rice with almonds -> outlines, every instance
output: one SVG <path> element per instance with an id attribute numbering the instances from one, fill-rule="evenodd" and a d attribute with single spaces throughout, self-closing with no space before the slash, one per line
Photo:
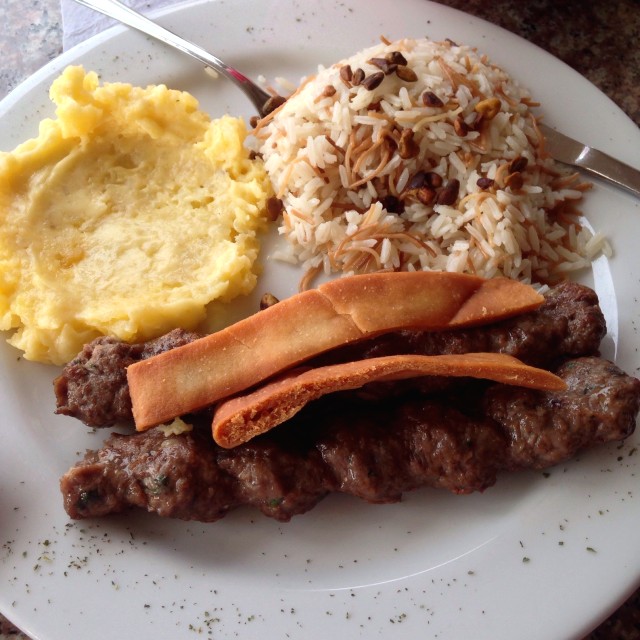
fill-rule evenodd
<path id="1" fill-rule="evenodd" d="M 254 132 L 268 172 L 284 209 L 279 231 L 289 242 L 278 258 L 302 265 L 310 278 L 319 272 L 348 274 L 376 270 L 440 270 L 473 273 L 486 277 L 504 275 L 534 284 L 548 283 L 587 266 L 596 255 L 611 252 L 605 238 L 588 230 L 576 207 L 588 186 L 558 167 L 545 153 L 529 93 L 477 51 L 448 41 L 403 40 L 369 48 L 308 78 L 281 108 L 258 123 Z"/>

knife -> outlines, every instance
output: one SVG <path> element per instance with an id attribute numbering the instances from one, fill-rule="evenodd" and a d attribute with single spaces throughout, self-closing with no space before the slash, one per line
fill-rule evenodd
<path id="1" fill-rule="evenodd" d="M 598 150 L 585 145 L 565 135 L 546 125 L 539 123 L 539 128 L 546 140 L 546 149 L 554 159 L 563 163 L 577 167 L 592 175 L 605 180 L 632 193 L 640 199 L 640 171 Z"/>

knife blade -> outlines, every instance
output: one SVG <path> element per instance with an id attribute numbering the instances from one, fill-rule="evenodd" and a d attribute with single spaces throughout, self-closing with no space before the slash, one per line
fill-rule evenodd
<path id="1" fill-rule="evenodd" d="M 546 125 L 539 123 L 539 127 L 545 138 L 547 151 L 554 159 L 563 163 L 577 167 L 591 175 L 602 179 L 628 191 L 640 199 L 640 171 L 598 150 L 577 141 L 565 135 Z"/>

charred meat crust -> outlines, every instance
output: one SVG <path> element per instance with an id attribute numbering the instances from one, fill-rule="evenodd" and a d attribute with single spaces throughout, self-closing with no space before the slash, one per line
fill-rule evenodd
<path id="1" fill-rule="evenodd" d="M 493 352 L 504 353 L 517 358 L 530 365 L 550 369 L 569 357 L 589 355 L 598 355 L 600 344 L 606 333 L 606 323 L 595 292 L 586 286 L 567 281 L 552 287 L 545 296 L 545 302 L 536 310 L 486 326 L 437 332 L 417 331 L 402 331 L 388 334 L 328 354 L 321 359 L 326 363 L 338 359 L 344 361 L 402 353 L 428 355 L 444 353 Z"/>
<path id="2" fill-rule="evenodd" d="M 112 337 L 101 337 L 86 345 L 76 358 L 67 364 L 61 373 L 53 382 L 57 404 L 56 413 L 75 417 L 92 427 L 104 427 L 132 421 L 131 400 L 127 383 L 126 368 L 131 364 L 177 347 L 197 339 L 201 335 L 180 329 L 176 329 L 158 338 L 145 343 L 129 344 Z"/>
<path id="3" fill-rule="evenodd" d="M 498 472 L 551 466 L 574 456 L 580 450 L 596 444 L 623 439 L 633 432 L 640 405 L 640 382 L 602 358 L 590 357 L 568 360 L 556 370 L 569 386 L 565 392 L 544 392 L 469 381 L 467 387 L 455 390 L 457 401 L 445 392 L 430 397 L 408 390 L 406 394 L 376 400 L 356 393 L 345 393 L 329 402 L 319 402 L 277 429 L 229 451 L 215 446 L 207 430 L 167 437 L 159 428 L 134 435 L 110 435 L 101 451 L 91 452 L 62 477 L 61 486 L 66 510 L 73 519 L 101 516 L 137 507 L 163 516 L 209 522 L 222 518 L 230 509 L 247 504 L 282 522 L 308 510 L 330 492 L 343 492 L 373 503 L 398 501 L 405 491 L 427 486 L 463 493 L 481 491 L 495 483 Z"/>
<path id="4" fill-rule="evenodd" d="M 490 325 L 466 329 L 437 332 L 415 331 L 395 332 L 330 352 L 315 360 L 311 364 L 325 364 L 385 355 L 406 354 L 430 355 L 479 351 L 501 352 L 517 357 L 528 364 L 550 368 L 560 359 L 581 355 L 595 355 L 606 332 L 605 322 L 595 293 L 588 287 L 565 281 L 546 293 L 544 304 L 535 311 Z M 144 344 L 126 344 L 112 338 L 100 338 L 87 345 L 79 355 L 65 367 L 54 383 L 58 413 L 75 417 L 91 427 L 105 427 L 132 422 L 131 403 L 126 376 L 126 367 L 133 363 L 197 339 L 200 335 L 176 329 L 162 337 Z"/>

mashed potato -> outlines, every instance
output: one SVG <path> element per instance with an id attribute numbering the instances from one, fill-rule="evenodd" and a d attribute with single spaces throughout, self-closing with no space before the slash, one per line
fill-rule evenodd
<path id="1" fill-rule="evenodd" d="M 249 292 L 257 282 L 254 267 L 259 248 L 257 233 L 265 224 L 265 202 L 272 192 L 261 161 L 251 160 L 243 144 L 247 132 L 242 121 L 231 116 L 211 121 L 191 95 L 158 86 L 140 88 L 120 83 L 100 84 L 95 73 L 85 73 L 81 67 L 70 67 L 51 85 L 51 99 L 57 104 L 56 118 L 42 121 L 37 137 L 0 156 L 0 330 L 16 329 L 8 341 L 23 351 L 26 358 L 60 365 L 75 356 L 83 344 L 103 333 L 129 341 L 148 339 L 177 326 L 193 328 L 205 318 L 205 306 L 214 299 L 224 301 Z"/>

